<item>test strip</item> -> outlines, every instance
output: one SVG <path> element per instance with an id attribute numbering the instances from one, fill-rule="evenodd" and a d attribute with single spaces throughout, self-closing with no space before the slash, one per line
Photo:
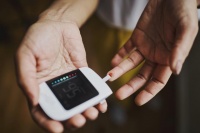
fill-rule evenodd
<path id="1" fill-rule="evenodd" d="M 111 77 L 112 76 L 108 75 L 104 77 L 103 80 L 104 82 L 108 81 Z"/>

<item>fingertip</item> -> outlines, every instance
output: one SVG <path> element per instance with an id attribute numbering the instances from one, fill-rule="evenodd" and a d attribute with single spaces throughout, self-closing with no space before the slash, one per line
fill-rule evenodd
<path id="1" fill-rule="evenodd" d="M 92 107 L 88 109 L 84 112 L 83 113 L 84 116 L 90 120 L 95 120 L 98 116 L 98 112 L 96 108 Z"/>
<path id="2" fill-rule="evenodd" d="M 172 70 L 172 73 L 176 74 L 176 60 L 174 59 L 176 59 L 175 55 L 177 54 L 174 54 L 174 50 L 173 49 L 172 54 L 169 61 L 171 72 Z"/>
<path id="3" fill-rule="evenodd" d="M 131 86 L 126 84 L 123 86 L 118 90 L 117 90 L 115 95 L 119 100 L 123 100 L 127 98 L 136 91 L 135 90 L 133 87 L 129 87 Z"/>
<path id="4" fill-rule="evenodd" d="M 111 82 L 114 81 L 113 76 L 112 70 L 108 72 L 108 74 L 110 77 L 109 81 Z"/>
<path id="5" fill-rule="evenodd" d="M 142 91 L 136 96 L 135 101 L 136 105 L 141 106 L 145 104 L 151 99 L 153 98 L 153 95 L 149 93 L 146 93 L 144 90 Z"/>
<path id="6" fill-rule="evenodd" d="M 117 63 L 114 57 L 111 61 L 111 66 L 114 67 L 118 64 Z"/>
<path id="7" fill-rule="evenodd" d="M 120 88 L 118 91 L 116 91 L 115 95 L 117 99 L 122 100 L 124 100 L 126 97 L 124 93 Z"/>
<path id="8" fill-rule="evenodd" d="M 171 63 L 171 69 L 174 74 L 179 75 L 181 71 L 182 67 L 183 64 L 181 60 L 178 60 Z"/>
<path id="9" fill-rule="evenodd" d="M 178 75 L 180 74 L 182 67 L 182 61 L 178 60 L 176 64 L 176 67 L 175 74 Z"/>
<path id="10" fill-rule="evenodd" d="M 59 122 L 51 120 L 53 121 L 49 122 L 47 126 L 49 131 L 55 133 L 61 133 L 65 130 L 64 129 L 63 125 Z"/>
<path id="11" fill-rule="evenodd" d="M 117 79 L 116 72 L 114 71 L 118 71 L 116 69 L 116 67 L 114 68 L 108 72 L 108 74 L 111 78 L 108 80 L 111 82 Z"/>
<path id="12" fill-rule="evenodd" d="M 84 116 L 80 114 L 78 114 L 74 116 L 67 121 L 67 127 L 70 128 L 74 128 L 72 129 L 77 128 L 81 128 L 86 122 L 86 120 Z"/>
<path id="13" fill-rule="evenodd" d="M 121 62 L 122 58 L 122 57 L 117 54 L 116 54 L 111 61 L 111 66 L 114 67 L 116 66 Z"/>
<path id="14" fill-rule="evenodd" d="M 137 99 L 137 101 L 135 98 L 135 104 L 138 106 L 142 106 L 144 103 Z"/>
<path id="15" fill-rule="evenodd" d="M 105 113 L 107 110 L 107 106 L 108 106 L 106 101 L 97 105 L 97 109 L 102 113 Z"/>

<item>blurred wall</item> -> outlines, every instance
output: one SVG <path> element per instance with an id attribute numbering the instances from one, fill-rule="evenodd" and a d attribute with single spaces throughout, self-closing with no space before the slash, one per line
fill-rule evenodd
<path id="1" fill-rule="evenodd" d="M 188 57 L 185 63 L 182 71 L 180 75 L 176 77 L 176 103 L 177 111 L 176 115 L 177 121 L 177 132 L 180 133 L 200 133 L 200 125 L 199 127 L 200 121 L 200 32 L 198 32 L 198 34 Z"/>

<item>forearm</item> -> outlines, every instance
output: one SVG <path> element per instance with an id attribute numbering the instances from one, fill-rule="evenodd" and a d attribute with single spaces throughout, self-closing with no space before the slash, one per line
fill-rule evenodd
<path id="1" fill-rule="evenodd" d="M 71 22 L 75 23 L 80 27 L 94 11 L 96 8 L 98 1 L 99 0 L 56 0 L 50 7 L 41 14 L 39 20 L 50 20 L 62 22 Z"/>

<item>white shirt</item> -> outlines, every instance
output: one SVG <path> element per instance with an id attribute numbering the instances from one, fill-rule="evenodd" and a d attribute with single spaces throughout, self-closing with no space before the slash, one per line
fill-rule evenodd
<path id="1" fill-rule="evenodd" d="M 141 14 L 143 11 L 148 1 L 149 0 L 100 0 L 99 7 L 98 5 L 97 13 L 101 19 L 109 25 L 114 27 L 121 28 L 128 30 L 133 30 L 135 27 Z"/>

